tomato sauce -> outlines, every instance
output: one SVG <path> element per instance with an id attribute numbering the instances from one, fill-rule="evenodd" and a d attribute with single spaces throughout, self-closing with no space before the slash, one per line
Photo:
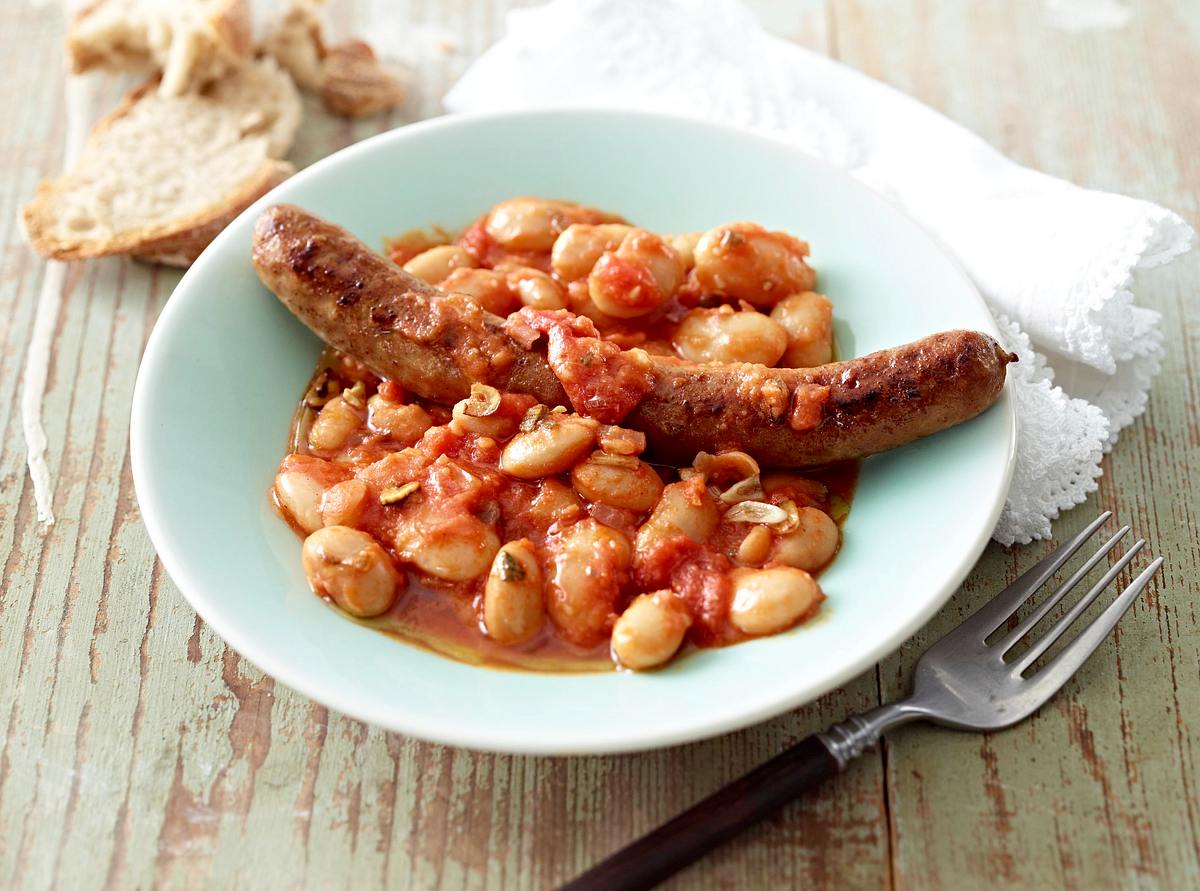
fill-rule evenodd
<path id="1" fill-rule="evenodd" d="M 498 431 L 478 423 L 473 431 L 455 423 L 450 409 L 411 398 L 398 383 L 380 378 L 350 356 L 326 350 L 297 410 L 280 474 L 298 473 L 326 492 L 344 482 L 367 493 L 338 523 L 366 532 L 384 548 L 405 580 L 403 590 L 383 615 L 354 620 L 399 639 L 465 662 L 500 668 L 564 672 L 610 670 L 613 664 L 607 632 L 619 613 L 640 593 L 670 588 L 692 616 L 684 647 L 724 646 L 746 638 L 729 620 L 733 587 L 730 572 L 739 566 L 762 566 L 763 559 L 747 559 L 747 536 L 761 524 L 723 519 L 738 502 L 725 500 L 740 477 L 651 464 L 664 485 L 688 479 L 685 488 L 717 502 L 722 519 L 702 545 L 682 535 L 634 544 L 652 511 L 624 509 L 582 497 L 568 472 L 525 480 L 500 470 L 502 450 L 509 437 L 552 410 L 521 394 L 501 394 L 489 418 Z M 485 214 L 455 238 L 445 231 L 410 232 L 388 242 L 387 255 L 400 265 L 437 244 L 457 243 L 484 269 L 527 267 L 549 274 L 564 292 L 570 312 L 523 309 L 510 315 L 506 328 L 520 342 L 546 338 L 548 358 L 576 410 L 596 426 L 594 455 L 634 461 L 646 444 L 643 434 L 616 427 L 651 385 L 647 369 L 621 350 L 637 346 L 651 353 L 673 355 L 672 338 L 681 319 L 692 309 L 732 302 L 703 291 L 692 271 L 658 309 L 630 320 L 605 316 L 592 305 L 586 280 L 562 281 L 553 271 L 550 251 L 509 251 L 489 237 Z M 429 543 L 448 536 L 458 541 L 528 541 L 537 552 L 548 585 L 564 531 L 589 518 L 621 533 L 633 548 L 629 566 L 611 571 L 622 580 L 603 635 L 570 635 L 547 617 L 534 637 L 518 645 L 501 645 L 487 634 L 482 607 L 487 570 L 457 580 L 430 562 Z M 755 499 L 773 509 L 819 508 L 840 527 L 848 514 L 858 474 L 857 461 L 803 472 L 764 472 Z M 314 448 L 311 432 L 318 415 L 335 398 L 354 429 L 334 448 Z M 634 283 L 639 294 L 651 294 L 656 286 L 643 269 L 627 267 L 608 254 L 608 284 Z M 374 415 L 379 399 L 388 408 L 406 407 L 419 421 L 412 434 L 389 431 Z M 278 511 L 303 537 L 307 531 L 283 503 L 278 486 L 272 491 Z M 819 405 L 825 393 L 813 392 L 791 421 L 799 426 L 811 423 L 806 407 Z"/>
<path id="2" fill-rule="evenodd" d="M 496 526 L 501 542 L 524 538 L 543 548 L 559 528 L 588 515 L 633 539 L 647 515 L 577 498 L 558 507 L 548 502 L 572 489 L 568 474 L 551 478 L 552 483 L 514 479 L 497 469 L 501 445 L 492 438 L 452 432 L 446 407 L 421 403 L 434 423 L 411 448 L 370 431 L 364 407 L 362 428 L 337 450 L 315 449 L 307 438 L 323 399 L 362 383 L 364 403 L 377 393 L 390 401 L 412 401 L 396 383 L 378 378 L 351 358 L 328 349 L 324 354 L 294 416 L 290 452 L 281 462 L 280 471 L 300 470 L 329 486 L 352 478 L 366 482 L 370 494 L 353 526 L 373 535 L 406 571 L 407 587 L 392 608 L 379 617 L 354 620 L 400 639 L 465 662 L 500 668 L 565 672 L 611 670 L 612 664 L 607 639 L 586 647 L 570 642 L 547 620 L 531 641 L 504 647 L 488 637 L 480 619 L 484 575 L 467 581 L 446 581 L 416 570 L 404 560 L 395 543 L 404 539 L 403 511 L 379 502 L 383 491 L 420 480 L 424 497 L 436 505 L 438 522 L 477 515 Z M 749 524 L 723 523 L 703 546 L 681 536 L 647 551 L 635 551 L 626 601 L 635 593 L 670 586 L 689 604 L 695 618 L 687 640 L 693 646 L 722 646 L 745 638 L 727 622 L 730 593 L 728 573 Z M 857 475 L 856 462 L 788 475 L 793 480 L 765 497 L 777 503 L 786 499 L 826 510 L 840 525 L 848 513 Z M 601 428 L 601 443 L 607 435 L 618 447 L 641 438 L 616 428 Z M 522 415 L 532 404 L 532 398 L 505 394 L 507 412 Z M 665 483 L 679 479 L 675 468 L 653 465 Z"/>

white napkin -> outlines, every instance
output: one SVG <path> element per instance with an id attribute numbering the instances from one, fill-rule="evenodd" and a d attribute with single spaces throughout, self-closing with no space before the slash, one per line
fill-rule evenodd
<path id="1" fill-rule="evenodd" d="M 1148 202 L 1085 189 L 1013 164 L 972 133 L 911 98 L 844 65 L 767 34 L 752 14 L 734 0 L 557 0 L 545 7 L 508 13 L 508 35 L 475 62 L 444 100 L 450 112 L 572 104 L 660 109 L 781 135 L 803 150 L 844 169 L 895 201 L 957 256 L 985 296 L 1020 363 L 1011 367 L 1019 421 L 1017 466 L 1006 506 L 994 536 L 1005 545 L 1050 535 L 1050 521 L 1096 488 L 1102 455 L 1142 411 L 1162 354 L 1161 315 L 1133 304 L 1132 272 L 1168 262 L 1191 247 L 1192 231 L 1178 215 Z"/>

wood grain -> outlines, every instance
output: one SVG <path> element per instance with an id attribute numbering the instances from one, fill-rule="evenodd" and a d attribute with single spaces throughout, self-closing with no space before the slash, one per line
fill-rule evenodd
<path id="1" fill-rule="evenodd" d="M 1138 300 L 1167 316 L 1168 354 L 1145 419 L 1124 435 L 1106 464 L 1100 494 L 1054 526 L 1059 537 L 1075 532 L 1099 508 L 1111 508 L 1168 558 L 1166 570 L 1109 641 L 1049 709 L 1007 733 L 982 738 L 922 728 L 898 735 L 886 745 L 896 884 L 903 887 L 940 887 L 965 874 L 1016 887 L 1189 887 L 1200 877 L 1200 837 L 1196 833 L 1196 742 L 1200 737 L 1200 699 L 1195 682 L 1200 646 L 1195 622 L 1198 581 L 1194 484 L 1200 481 L 1200 443 L 1196 435 L 1196 351 L 1200 338 L 1200 313 L 1190 297 L 1200 266 L 1193 254 L 1163 272 L 1141 275 Z M 839 4 L 839 56 L 907 91 L 972 128 L 1018 161 L 1085 184 L 1151 198 L 1197 219 L 1195 141 L 1197 102 L 1178 91 L 1177 72 L 1195 67 L 1200 53 L 1195 17 L 1167 4 L 1143 5 L 1127 28 L 1068 34 L 1054 29 L 1027 7 L 1019 15 L 1000 3 L 938 6 L 938 15 L 917 16 L 891 3 Z M 986 598 L 993 587 L 1045 547 L 1008 552 L 993 546 L 951 606 L 880 669 L 887 698 L 903 696 L 914 661 L 925 647 Z M 942 757 L 924 757 L 933 746 Z"/>
<path id="2" fill-rule="evenodd" d="M 58 165 L 64 125 L 57 54 L 62 25 L 53 9 L 20 2 L 0 5 L 0 116 L 0 454 L 0 888 L 544 888 L 555 884 L 815 729 L 905 691 L 914 661 L 926 644 L 1044 552 L 1047 544 L 1010 551 L 993 546 L 945 612 L 881 666 L 804 709 L 724 738 L 642 755 L 568 759 L 484 755 L 424 744 L 345 719 L 277 685 L 240 659 L 198 620 L 158 565 L 140 521 L 127 458 L 129 400 L 144 341 L 179 274 L 117 259 L 69 267 L 44 406 L 59 523 L 45 532 L 36 526 L 18 415 L 19 379 L 44 266 L 21 242 L 15 211 Z M 1145 418 L 1125 434 L 1109 459 L 1099 495 L 1054 526 L 1067 535 L 1102 505 L 1138 527 L 1168 559 L 1166 573 L 1054 705 L 1012 732 L 984 736 L 908 728 L 816 795 L 708 858 L 672 883 L 686 888 L 1177 888 L 1194 886 L 1200 873 L 1200 676 L 1200 554 L 1196 509 L 1200 466 L 1200 259 L 1192 257 L 1142 277 L 1138 299 L 1167 315 L 1168 355 Z M 1053 27 L 1040 3 L 815 2 L 755 3 L 776 33 L 833 54 L 945 111 L 1024 163 L 1091 185 L 1146 196 L 1199 219 L 1200 13 L 1189 0 L 1136 3 L 1131 23 L 1117 31 L 1066 31 Z M 424 63 L 411 102 L 381 120 L 347 124 L 311 114 L 293 155 L 301 165 L 373 132 L 437 112 L 440 93 L 501 28 L 504 2 L 397 3 L 397 14 L 454 36 L 459 50 Z"/>

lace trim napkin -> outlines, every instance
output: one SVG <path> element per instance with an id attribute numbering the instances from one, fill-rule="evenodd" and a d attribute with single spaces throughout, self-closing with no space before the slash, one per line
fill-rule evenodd
<path id="1" fill-rule="evenodd" d="M 1123 429 L 1145 410 L 1148 389 L 1161 364 L 1161 314 L 1134 304 L 1134 271 L 1167 263 L 1191 247 L 1193 231 L 1178 215 L 1149 202 L 1081 188 L 1012 163 L 977 136 L 923 104 L 844 65 L 765 33 L 753 15 L 734 0 L 557 0 L 545 7 L 509 13 L 507 36 L 478 59 L 445 98 L 450 112 L 572 104 L 660 109 L 769 132 L 849 172 L 894 201 L 942 242 L 967 270 L 996 314 L 1007 345 L 1022 358 L 1011 371 L 1018 415 L 1017 465 L 1007 503 L 994 536 L 1004 545 L 1049 536 L 1051 520 L 1096 489 L 1101 459 Z"/>

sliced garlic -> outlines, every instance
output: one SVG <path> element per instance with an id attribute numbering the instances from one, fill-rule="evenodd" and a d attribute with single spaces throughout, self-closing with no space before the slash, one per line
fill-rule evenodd
<path id="1" fill-rule="evenodd" d="M 786 523 L 789 519 L 787 511 L 779 506 L 759 501 L 743 501 L 733 506 L 723 517 L 730 522 L 741 522 L 758 523 L 775 526 Z"/>

